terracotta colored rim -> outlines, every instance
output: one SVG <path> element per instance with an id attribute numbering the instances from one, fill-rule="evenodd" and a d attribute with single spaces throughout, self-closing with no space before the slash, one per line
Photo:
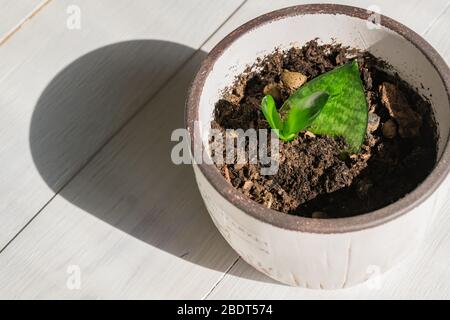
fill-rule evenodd
<path id="1" fill-rule="evenodd" d="M 447 141 L 444 152 L 430 175 L 413 191 L 394 203 L 380 209 L 360 215 L 351 217 L 330 219 L 315 219 L 289 215 L 267 208 L 245 196 L 230 185 L 220 173 L 215 166 L 203 163 L 198 165 L 201 172 L 216 190 L 231 203 L 249 215 L 259 220 L 281 228 L 297 231 L 312 233 L 340 233 L 356 231 L 377 226 L 397 218 L 423 203 L 438 187 L 449 173 L 450 153 L 450 141 Z M 191 147 L 194 151 L 194 122 L 199 118 L 199 103 L 205 81 L 215 62 L 222 54 L 236 39 L 253 29 L 269 22 L 293 16 L 309 14 L 341 14 L 367 20 L 370 14 L 364 9 L 349 6 L 330 4 L 314 4 L 294 6 L 267 13 L 248 22 L 232 32 L 216 45 L 203 62 L 196 76 L 190 89 L 186 107 L 185 124 L 191 136 Z M 381 15 L 381 25 L 397 33 L 409 41 L 422 52 L 440 75 L 450 102 L 450 69 L 434 48 L 416 33 L 393 19 Z"/>

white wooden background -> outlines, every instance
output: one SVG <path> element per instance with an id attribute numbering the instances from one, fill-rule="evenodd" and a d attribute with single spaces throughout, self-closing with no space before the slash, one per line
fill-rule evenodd
<path id="1" fill-rule="evenodd" d="M 170 161 L 170 132 L 183 125 L 183 110 L 186 90 L 202 58 L 226 34 L 244 22 L 265 12 L 306 1 L 208 0 L 169 1 L 163 0 L 49 0 L 0 0 L 0 298 L 158 298 L 245 299 L 380 298 L 450 298 L 450 199 L 443 205 L 423 245 L 405 262 L 372 283 L 337 291 L 319 291 L 288 287 L 273 281 L 253 269 L 240 259 L 215 229 L 201 201 L 190 166 L 173 166 Z M 335 2 L 363 7 L 378 6 L 383 13 L 405 24 L 426 38 L 448 62 L 450 58 L 450 1 L 348 0 Z M 76 9 L 80 10 L 80 30 L 66 23 Z M 81 275 L 80 287 L 74 289 L 71 275 L 79 271 Z"/>

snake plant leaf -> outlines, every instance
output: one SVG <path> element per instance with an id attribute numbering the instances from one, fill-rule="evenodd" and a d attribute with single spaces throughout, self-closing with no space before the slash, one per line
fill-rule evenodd
<path id="1" fill-rule="evenodd" d="M 280 139 L 284 140 L 282 136 L 283 124 L 283 122 L 280 116 L 276 107 L 276 104 L 273 97 L 271 95 L 267 95 L 262 99 L 261 108 L 263 113 L 271 128 L 275 130 Z"/>
<path id="2" fill-rule="evenodd" d="M 300 131 L 311 125 L 313 121 L 320 113 L 327 101 L 329 96 L 326 92 L 318 91 L 307 96 L 290 99 L 286 102 L 291 105 L 285 119 L 283 130 L 283 134 L 288 140 L 292 140 L 297 134 Z"/>
<path id="3" fill-rule="evenodd" d="M 343 137 L 346 141 L 350 148 L 349 152 L 359 152 L 361 146 L 364 140 L 367 127 L 368 115 L 368 109 L 363 86 L 360 76 L 357 61 L 354 60 L 344 65 L 336 68 L 313 79 L 303 85 L 288 98 L 279 111 L 283 113 L 289 112 L 293 104 L 292 102 L 306 97 L 317 91 L 327 92 L 329 97 L 321 112 L 312 122 L 308 130 L 316 134 L 328 135 L 334 137 Z"/>

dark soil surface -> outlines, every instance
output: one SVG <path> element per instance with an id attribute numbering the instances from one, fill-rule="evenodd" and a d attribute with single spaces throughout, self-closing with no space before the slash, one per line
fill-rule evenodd
<path id="1" fill-rule="evenodd" d="M 430 104 L 396 75 L 381 70 L 389 67 L 369 54 L 335 44 L 331 45 L 320 45 L 315 41 L 311 41 L 301 48 L 294 47 L 287 51 L 277 51 L 258 61 L 237 78 L 233 86 L 224 92 L 223 98 L 216 103 L 212 127 L 222 130 L 228 129 L 269 128 L 259 106 L 265 91 L 275 97 L 279 107 L 293 91 L 295 86 L 286 76 L 294 72 L 294 80 L 303 75 L 309 80 L 357 57 L 369 107 L 369 122 L 365 142 L 359 154 L 347 155 L 341 151 L 346 147 L 344 139 L 335 139 L 325 136 L 316 136 L 306 131 L 301 132 L 296 140 L 289 142 L 280 142 L 280 160 L 277 174 L 270 176 L 261 175 L 259 164 L 240 164 L 216 165 L 224 177 L 236 188 L 255 201 L 280 212 L 316 218 L 330 218 L 357 215 L 383 207 L 401 198 L 418 186 L 431 171 L 436 161 L 436 128 Z"/>

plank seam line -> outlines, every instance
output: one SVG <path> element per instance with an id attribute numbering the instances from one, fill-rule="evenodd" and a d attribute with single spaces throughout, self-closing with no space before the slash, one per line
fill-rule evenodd
<path id="1" fill-rule="evenodd" d="M 29 219 L 25 224 L 0 250 L 0 255 L 30 224 L 66 186 L 70 184 L 78 174 L 84 170 L 88 165 L 120 132 L 139 114 L 144 110 L 146 106 L 150 104 L 152 100 L 156 97 L 157 93 L 161 91 L 178 73 L 182 68 L 188 64 L 208 41 L 234 16 L 247 1 L 248 0 L 244 0 L 205 40 L 200 44 L 197 50 L 196 50 L 183 62 L 180 65 L 168 78 L 164 83 L 160 85 L 153 95 L 146 100 L 114 133 L 108 138 L 105 141 L 74 173 L 55 193 L 36 213 L 36 214 Z"/>
<path id="2" fill-rule="evenodd" d="M 206 300 L 212 293 L 216 288 L 224 279 L 226 275 L 230 272 L 240 259 L 240 256 L 237 257 L 237 258 L 226 270 L 217 281 L 205 295 L 201 300 Z"/>
<path id="3" fill-rule="evenodd" d="M 57 195 L 57 193 L 55 193 L 44 205 L 41 209 L 39 209 L 35 215 L 30 218 L 30 220 L 26 222 L 24 226 L 22 226 L 18 232 L 0 249 L 0 254 L 17 238 L 19 234 L 21 234 L 28 225 L 39 215 L 41 211 L 45 209 L 48 205 Z"/>
<path id="4" fill-rule="evenodd" d="M 449 9 L 450 5 L 450 0 L 445 6 L 441 12 L 434 18 L 422 33 L 423 36 L 427 35 L 429 32 L 440 19 L 441 17 L 445 15 L 446 11 Z"/>
<path id="5" fill-rule="evenodd" d="M 41 3 L 27 15 L 14 27 L 8 32 L 6 33 L 4 37 L 0 39 L 0 47 L 4 44 L 15 34 L 29 21 L 37 15 L 43 8 L 49 4 L 52 0 L 46 0 Z"/>

